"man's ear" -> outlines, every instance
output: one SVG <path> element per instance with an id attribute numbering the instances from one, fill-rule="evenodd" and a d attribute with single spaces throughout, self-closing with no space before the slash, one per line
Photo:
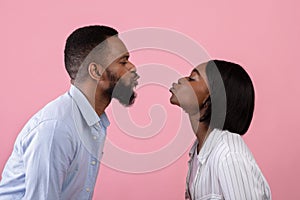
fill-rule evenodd
<path id="1" fill-rule="evenodd" d="M 99 80 L 100 80 L 102 68 L 102 66 L 93 62 L 91 62 L 88 67 L 88 71 L 91 78 L 98 81 Z"/>

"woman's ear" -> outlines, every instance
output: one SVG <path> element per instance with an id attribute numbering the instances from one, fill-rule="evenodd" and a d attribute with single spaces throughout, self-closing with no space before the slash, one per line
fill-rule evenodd
<path id="1" fill-rule="evenodd" d="M 91 78 L 98 81 L 99 80 L 100 80 L 102 68 L 102 66 L 93 62 L 91 62 L 88 67 L 88 71 Z"/>
<path id="2" fill-rule="evenodd" d="M 201 106 L 201 110 L 203 108 L 207 108 L 211 103 L 210 96 L 209 94 L 208 97 L 206 97 Z"/>
<path id="3" fill-rule="evenodd" d="M 209 119 L 211 115 L 211 100 L 209 95 L 203 102 L 200 108 L 200 120 L 198 121 L 202 122 L 205 121 Z"/>

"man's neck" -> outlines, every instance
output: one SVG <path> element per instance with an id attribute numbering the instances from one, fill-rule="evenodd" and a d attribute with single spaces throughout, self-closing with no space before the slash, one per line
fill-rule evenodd
<path id="1" fill-rule="evenodd" d="M 110 104 L 111 100 L 111 96 L 107 94 L 106 94 L 102 91 L 98 91 L 100 90 L 96 89 L 96 93 L 94 97 L 94 108 L 96 112 L 98 115 L 98 116 L 102 115 L 105 111 L 106 107 Z"/>
<path id="2" fill-rule="evenodd" d="M 111 98 L 109 95 L 105 94 L 105 92 L 101 90 L 95 85 L 82 84 L 74 83 L 74 84 L 85 96 L 91 105 L 94 109 L 98 116 L 102 115 L 105 111 L 106 107 L 110 104 L 111 100 Z"/>

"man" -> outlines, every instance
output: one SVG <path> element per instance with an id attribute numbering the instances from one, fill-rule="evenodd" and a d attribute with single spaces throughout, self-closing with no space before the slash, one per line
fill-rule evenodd
<path id="1" fill-rule="evenodd" d="M 138 76 L 134 65 L 128 60 L 129 54 L 124 44 L 117 36 L 118 32 L 112 28 L 104 26 L 90 26 L 77 29 L 68 37 L 65 47 L 65 66 L 72 83 L 69 91 L 48 104 L 31 118 L 17 137 L 13 151 L 5 166 L 0 184 L 0 200 L 15 200 L 19 199 L 30 200 L 49 200 L 68 199 L 77 200 L 92 199 L 95 184 L 102 156 L 102 152 L 106 135 L 106 129 L 109 124 L 105 111 L 106 107 L 110 104 L 112 98 L 116 98 L 126 106 L 131 105 L 134 101 L 136 95 L 133 89 L 137 84 Z"/>

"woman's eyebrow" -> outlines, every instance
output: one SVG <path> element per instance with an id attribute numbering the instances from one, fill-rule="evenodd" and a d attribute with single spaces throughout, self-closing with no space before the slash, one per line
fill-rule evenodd
<path id="1" fill-rule="evenodd" d="M 195 68 L 192 70 L 192 74 L 194 72 L 198 74 L 200 77 L 200 75 L 199 71 Z"/>

